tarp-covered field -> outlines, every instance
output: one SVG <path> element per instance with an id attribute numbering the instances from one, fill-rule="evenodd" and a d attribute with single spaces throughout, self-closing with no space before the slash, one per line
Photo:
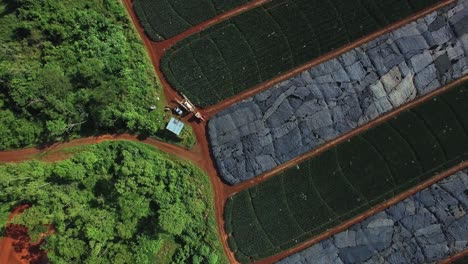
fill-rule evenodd
<path id="1" fill-rule="evenodd" d="M 395 264 L 402 263 L 448 263 L 440 261 L 463 251 L 468 245 L 467 237 L 468 227 L 468 197 L 467 193 L 468 185 L 468 170 L 463 170 L 444 179 L 392 206 L 362 221 L 339 233 L 319 242 L 304 250 L 291 255 L 276 264 L 321 263 L 344 263 L 348 264 L 375 263 Z M 468 264 L 468 260 L 457 264 Z"/>
<path id="2" fill-rule="evenodd" d="M 217 103 L 296 67 L 386 26 L 434 4 L 438 0 L 394 0 L 390 1 L 372 0 L 349 1 L 345 0 L 322 1 L 316 0 L 276 0 L 225 21 L 181 41 L 167 51 L 162 60 L 162 70 L 168 80 L 174 88 L 184 93 L 196 104 L 203 107 Z"/>
<path id="3" fill-rule="evenodd" d="M 199 24 L 212 18 L 219 14 L 230 10 L 241 5 L 248 3 L 248 0 L 161 0 L 134 0 L 133 7 L 137 15 L 139 20 L 148 36 L 155 41 L 161 41 L 174 36 L 188 29 L 192 26 Z"/>
<path id="4" fill-rule="evenodd" d="M 468 73 L 468 59 L 465 53 L 468 49 L 468 0 L 453 7 L 443 8 L 345 53 L 336 58 L 324 62 L 306 70 L 291 78 L 252 96 L 217 113 L 209 121 L 207 127 L 211 151 L 221 178 L 229 184 L 236 184 L 253 178 L 310 151 L 315 150 L 324 144 L 355 129 L 398 107 L 419 97 L 427 94 Z"/>
<path id="5" fill-rule="evenodd" d="M 353 217 L 452 166 L 468 158 L 468 84 L 465 83 L 366 132 L 268 180 L 234 195 L 228 202 L 225 209 L 226 231 L 230 235 L 229 242 L 239 261 L 248 263 L 250 259 L 257 260 L 279 253 Z"/>

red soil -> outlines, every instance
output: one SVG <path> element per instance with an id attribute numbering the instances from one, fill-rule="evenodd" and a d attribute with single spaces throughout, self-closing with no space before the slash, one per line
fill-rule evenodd
<path id="1" fill-rule="evenodd" d="M 132 7 L 133 0 L 123 0 L 128 13 L 140 36 L 143 41 L 154 67 L 156 74 L 161 82 L 165 94 L 166 102 L 170 107 L 176 104 L 175 99 L 182 100 L 181 95 L 170 86 L 160 69 L 160 60 L 165 51 L 177 42 L 195 33 L 199 32 L 205 28 L 242 13 L 268 2 L 272 0 L 255 0 L 194 27 L 170 39 L 160 42 L 154 42 L 149 39 L 144 32 L 144 30 L 141 26 Z M 215 168 L 208 146 L 205 124 L 194 121 L 193 118 L 184 118 L 192 127 L 197 141 L 192 151 L 180 150 L 169 153 L 192 161 L 201 168 L 209 175 L 214 193 L 215 201 L 215 215 L 218 226 L 218 231 L 221 237 L 224 250 L 226 255 L 231 263 L 237 263 L 234 256 L 227 243 L 227 236 L 224 231 L 224 219 L 223 214 L 224 204 L 228 196 L 225 192 L 225 188 L 227 185 L 222 182 Z M 159 148 L 162 143 L 152 144 Z"/>
<path id="2" fill-rule="evenodd" d="M 465 161 L 449 169 L 414 187 L 409 190 L 399 194 L 393 198 L 374 207 L 360 215 L 353 218 L 311 239 L 304 243 L 271 257 L 262 260 L 254 263 L 263 264 L 267 264 L 276 262 L 293 254 L 303 250 L 331 236 L 348 229 L 353 225 L 358 223 L 392 206 L 413 195 L 450 176 L 461 170 L 468 168 L 468 161 Z"/>
<path id="3" fill-rule="evenodd" d="M 246 99 L 256 94 L 268 89 L 272 86 L 286 80 L 291 78 L 308 69 L 329 60 L 339 56 L 372 40 L 382 35 L 395 30 L 407 24 L 425 16 L 441 8 L 457 1 L 458 0 L 442 0 L 437 4 L 423 10 L 393 24 L 354 41 L 347 45 L 325 54 L 302 65 L 278 76 L 277 77 L 262 83 L 250 89 L 246 90 L 215 105 L 206 108 L 202 113 L 209 119 L 215 114 L 227 108 L 233 104 Z"/>
<path id="4" fill-rule="evenodd" d="M 459 260 L 463 259 L 463 258 L 468 256 L 468 249 L 465 249 L 465 250 L 458 253 L 446 259 L 439 262 L 439 264 L 445 264 L 454 263 Z M 467 262 L 464 263 L 468 263 L 468 260 Z"/>
<path id="5" fill-rule="evenodd" d="M 349 132 L 342 135 L 337 138 L 326 143 L 312 150 L 272 169 L 252 179 L 243 182 L 234 186 L 226 186 L 226 190 L 228 197 L 243 190 L 260 183 L 282 172 L 287 169 L 297 165 L 304 161 L 316 156 L 328 150 L 333 147 L 346 141 L 378 125 L 386 122 L 396 116 L 404 112 L 428 101 L 435 97 L 444 93 L 460 84 L 468 81 L 468 75 L 466 75 L 450 83 L 445 86 L 401 106 Z"/>
<path id="6" fill-rule="evenodd" d="M 6 227 L 5 236 L 0 239 L 0 263 L 11 264 L 23 264 L 27 263 L 38 264 L 42 264 L 49 263 L 47 257 L 46 252 L 40 249 L 41 245 L 45 244 L 45 240 L 43 239 L 36 243 L 31 242 L 28 233 L 28 229 L 24 226 L 21 225 L 8 223 Z M 29 205 L 23 205 L 16 208 L 10 215 L 8 222 L 11 222 L 14 216 L 19 214 L 29 207 Z M 53 233 L 52 229 L 49 233 Z"/>
<path id="7" fill-rule="evenodd" d="M 224 220 L 223 213 L 224 205 L 229 196 L 239 191 L 252 186 L 294 165 L 302 160 L 306 159 L 345 140 L 343 137 L 325 145 L 320 148 L 295 159 L 255 179 L 233 187 L 222 182 L 218 174 L 209 150 L 205 124 L 196 122 L 193 118 L 187 117 L 183 119 L 192 127 L 197 140 L 193 149 L 189 150 L 153 139 L 140 140 L 137 136 L 125 134 L 117 135 L 105 135 L 78 139 L 63 143 L 57 143 L 45 148 L 29 148 L 20 150 L 0 152 L 0 162 L 18 162 L 32 159 L 39 154 L 49 153 L 43 160 L 52 161 L 66 159 L 69 155 L 58 150 L 70 147 L 97 143 L 109 140 L 126 140 L 143 142 L 182 159 L 192 161 L 209 175 L 215 197 L 215 212 L 219 233 L 221 237 L 224 250 L 231 264 L 237 262 L 227 243 L 227 235 L 224 231 Z M 132 7 L 132 0 L 123 0 L 131 19 L 143 41 L 155 69 L 156 73 L 162 84 L 166 102 L 170 107 L 175 105 L 175 99 L 182 99 L 179 93 L 170 87 L 160 69 L 160 59 L 166 50 L 178 41 L 205 28 L 263 4 L 272 0 L 255 0 L 249 3 L 194 27 L 168 40 L 157 43 L 148 39 L 138 21 Z M 437 9 L 454 2 L 456 0 L 446 0 L 431 8 L 355 42 L 341 49 L 332 52 L 261 85 L 206 109 L 200 110 L 203 114 L 209 117 L 233 104 L 265 89 L 274 84 L 289 78 L 310 67 L 337 56 L 374 38 L 389 31 L 393 30 L 407 23 L 423 16 Z M 350 137 L 380 123 L 383 119 L 378 119 L 361 128 L 356 132 L 352 132 L 346 136 Z M 9 262 L 9 252 L 1 253 L 0 263 L 25 263 L 21 261 Z M 436 92 L 415 101 L 420 103 L 439 93 Z M 5 238 L 0 243 L 2 249 L 6 243 L 11 245 L 12 240 L 4 242 Z M 282 258 L 292 253 L 292 250 L 281 253 Z M 417 103 L 410 103 L 406 107 L 412 107 Z M 396 113 L 388 113 L 388 118 Z M 398 109 L 393 112 L 403 111 Z M 304 245 L 310 245 L 310 241 Z"/>
<path id="8" fill-rule="evenodd" d="M 154 42 L 150 40 L 144 32 L 144 30 L 140 24 L 132 7 L 133 0 L 122 0 L 127 10 L 134 25 L 143 41 L 155 69 L 157 75 L 162 84 L 167 103 L 174 105 L 176 98 L 180 100 L 183 99 L 178 92 L 170 86 L 160 69 L 160 61 L 164 53 L 172 46 L 179 41 L 204 29 L 235 16 L 271 1 L 272 0 L 253 0 L 246 4 L 236 8 L 190 28 L 186 31 L 166 40 L 159 42 Z"/>

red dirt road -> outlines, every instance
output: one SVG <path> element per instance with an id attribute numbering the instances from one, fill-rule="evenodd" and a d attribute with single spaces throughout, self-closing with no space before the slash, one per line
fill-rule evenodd
<path id="1" fill-rule="evenodd" d="M 56 143 L 48 147 L 42 148 L 28 148 L 19 150 L 5 151 L 0 152 L 0 163 L 13 162 L 19 162 L 31 159 L 40 154 L 46 154 L 51 153 L 52 158 L 46 156 L 46 161 L 64 160 L 67 156 L 62 153 L 54 154 L 59 150 L 66 148 L 100 143 L 105 141 L 114 140 L 126 140 L 145 143 L 161 150 L 165 152 L 183 159 L 194 161 L 196 163 L 201 162 L 199 155 L 194 151 L 190 151 L 178 146 L 150 138 L 142 140 L 138 139 L 138 137 L 134 135 L 124 134 L 119 134 L 115 135 L 106 135 L 76 139 L 66 142 L 60 143 Z"/>
<path id="2" fill-rule="evenodd" d="M 468 249 L 465 249 L 465 250 L 454 255 L 450 257 L 439 262 L 439 264 L 448 264 L 453 263 L 464 258 L 464 257 L 468 257 Z M 468 263 L 468 261 L 464 262 L 467 263 Z"/>
<path id="3" fill-rule="evenodd" d="M 31 243 L 28 234 L 27 228 L 23 226 L 15 224 L 7 224 L 5 232 L 6 236 L 1 238 L 0 243 L 0 263 L 11 264 L 24 264 L 28 263 L 39 264 L 43 264 L 48 263 L 46 253 L 39 248 L 45 241 L 41 239 L 38 243 Z M 9 216 L 8 223 L 12 220 L 14 216 L 19 214 L 29 207 L 29 205 L 23 205 L 16 208 Z"/>
<path id="4" fill-rule="evenodd" d="M 239 191 L 257 184 L 304 160 L 308 159 L 358 134 L 362 133 L 368 129 L 377 125 L 410 108 L 427 101 L 436 96 L 443 93 L 459 84 L 468 80 L 468 75 L 458 80 L 447 85 L 442 88 L 403 106 L 345 135 L 270 171 L 258 178 L 235 186 L 230 186 L 222 182 L 217 172 L 209 151 L 205 128 L 203 124 L 192 123 L 197 140 L 197 143 L 192 151 L 167 143 L 152 139 L 139 140 L 136 136 L 126 134 L 118 135 L 107 135 L 77 139 L 64 143 L 57 143 L 47 148 L 42 149 L 34 148 L 29 148 L 20 150 L 0 152 L 0 162 L 18 162 L 32 159 L 39 154 L 48 154 L 45 158 L 46 161 L 54 161 L 68 158 L 58 150 L 71 147 L 98 143 L 111 140 L 126 140 L 145 143 L 177 157 L 191 161 L 201 168 L 209 175 L 215 195 L 215 214 L 218 225 L 219 232 L 228 257 L 231 263 L 237 263 L 233 254 L 227 244 L 227 235 L 224 231 L 224 222 L 223 211 L 225 202 L 230 196 Z M 363 214 L 325 233 L 324 233 L 297 247 L 284 252 L 281 254 L 261 261 L 258 263 L 271 263 L 270 261 L 278 260 L 301 250 L 330 236 L 348 228 L 349 226 L 385 209 L 394 204 L 446 177 L 452 172 L 468 167 L 468 161 L 446 172 L 434 177 L 430 180 L 394 198 L 383 204 L 377 206 Z M 2 258 L 6 254 L 2 252 Z"/>
<path id="5" fill-rule="evenodd" d="M 272 169 L 252 179 L 243 182 L 234 186 L 226 186 L 226 192 L 228 196 L 232 195 L 243 190 L 260 183 L 302 162 L 318 155 L 337 145 L 342 143 L 378 125 L 383 123 L 404 112 L 428 101 L 435 97 L 444 93 L 460 84 L 468 81 L 468 74 L 440 88 L 417 99 L 403 105 L 349 132 L 342 135 L 337 138 L 326 143 L 310 151 Z"/>
<path id="6" fill-rule="evenodd" d="M 452 175 L 457 172 L 468 168 L 468 161 L 465 161 L 456 166 L 437 175 L 419 185 L 414 187 L 407 191 L 403 192 L 391 199 L 372 208 L 364 213 L 329 230 L 311 239 L 304 243 L 290 249 L 282 252 L 279 254 L 254 263 L 263 264 L 268 264 L 276 262 L 293 254 L 303 250 L 331 236 L 348 229 L 353 225 L 362 221 L 367 218 L 380 212 L 423 190 L 440 181 Z"/>
<path id="7" fill-rule="evenodd" d="M 162 56 L 168 48 L 180 40 L 187 37 L 221 21 L 225 20 L 263 4 L 272 0 L 255 0 L 212 19 L 190 29 L 172 38 L 162 42 L 152 42 L 146 35 L 137 18 L 132 6 L 133 0 L 122 0 L 132 21 L 140 36 L 150 57 L 156 73 L 162 85 L 167 104 L 170 106 L 175 106 L 175 99 L 182 100 L 181 95 L 170 86 L 160 69 L 160 61 Z M 205 124 L 192 121 L 188 123 L 191 125 L 197 140 L 195 145 L 193 151 L 189 152 L 181 150 L 169 153 L 181 157 L 181 154 L 186 155 L 187 159 L 192 161 L 205 171 L 209 175 L 213 190 L 215 199 L 215 215 L 218 227 L 218 232 L 221 238 L 224 251 L 230 263 L 237 263 L 234 256 L 227 243 L 227 236 L 224 231 L 224 219 L 223 214 L 224 204 L 228 196 L 225 192 L 226 185 L 222 182 L 215 168 L 208 146 Z M 188 117 L 185 121 L 189 121 Z M 158 147 L 156 144 L 152 146 Z"/>
<path id="8" fill-rule="evenodd" d="M 126 140 L 142 142 L 183 159 L 191 161 L 201 168 L 209 175 L 215 197 L 215 214 L 218 226 L 218 231 L 222 239 L 223 247 L 230 263 L 237 263 L 227 243 L 227 236 L 224 231 L 224 220 L 223 213 L 225 201 L 233 194 L 258 183 L 305 159 L 309 158 L 347 139 L 341 138 L 323 146 L 320 150 L 315 150 L 295 159 L 256 179 L 234 187 L 226 185 L 219 176 L 209 150 L 205 124 L 192 121 L 188 122 L 192 127 L 197 140 L 193 150 L 189 150 L 153 139 L 140 140 L 135 136 L 126 134 L 116 135 L 105 135 L 78 139 L 63 143 L 58 143 L 43 149 L 33 148 L 11 151 L 0 152 L 0 162 L 18 162 L 33 159 L 39 154 L 48 154 L 43 160 L 52 161 L 68 158 L 60 150 L 65 148 L 97 143 L 109 140 Z M 167 82 L 160 69 L 160 59 L 166 50 L 178 41 L 205 28 L 263 4 L 272 0 L 255 0 L 245 5 L 223 14 L 165 41 L 157 43 L 149 40 L 140 25 L 132 8 L 132 0 L 122 0 L 134 25 L 143 41 L 155 69 L 156 74 L 161 82 L 167 104 L 171 106 L 175 105 L 174 98 L 183 99 Z M 209 117 L 233 104 L 261 91 L 274 84 L 289 78 L 308 68 L 339 55 L 373 38 L 399 27 L 404 23 L 408 23 L 429 13 L 436 9 L 454 2 L 456 0 L 447 0 L 431 8 L 355 42 L 343 48 L 323 56 L 259 86 L 211 107 L 200 110 L 203 114 Z M 384 121 L 378 118 L 379 121 L 370 122 L 366 127 L 358 129 L 357 132 L 352 132 L 346 136 L 351 137 Z M 426 101 L 436 94 L 427 95 Z M 280 256 L 285 256 L 291 252 L 286 251 Z M 396 114 L 391 111 L 387 118 Z M 0 263 L 11 263 L 5 262 L 0 257 Z M 415 106 L 412 104 L 408 104 L 407 108 Z M 183 121 L 189 121 L 188 117 Z"/>
<path id="9" fill-rule="evenodd" d="M 308 69 L 329 60 L 339 56 L 372 40 L 382 35 L 395 30 L 407 24 L 425 16 L 441 8 L 457 1 L 458 0 L 443 0 L 437 4 L 412 15 L 389 26 L 372 33 L 335 50 L 325 54 L 302 65 L 278 76 L 277 77 L 262 83 L 250 89 L 244 91 L 233 97 L 227 99 L 217 104 L 206 108 L 201 112 L 209 119 L 215 114 L 223 110 L 236 103 L 246 99 L 256 94 L 268 89 L 272 86 L 286 80 L 291 78 Z"/>
<path id="10" fill-rule="evenodd" d="M 198 25 L 194 26 L 183 32 L 169 39 L 159 42 L 154 42 L 150 40 L 144 32 L 144 30 L 140 24 L 132 7 L 133 0 L 122 0 L 133 23 L 143 41 L 151 60 L 157 75 L 162 84 L 165 96 L 165 98 L 171 98 L 166 102 L 170 105 L 175 103 L 175 101 L 170 101 L 176 98 L 180 100 L 183 99 L 178 92 L 170 86 L 160 69 L 160 61 L 164 53 L 173 45 L 179 41 L 204 29 L 235 16 L 271 1 L 272 0 L 253 0 L 248 3 L 217 16 Z"/>

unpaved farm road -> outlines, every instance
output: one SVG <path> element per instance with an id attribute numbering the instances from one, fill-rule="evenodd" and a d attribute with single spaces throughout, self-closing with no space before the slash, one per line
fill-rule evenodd
<path id="1" fill-rule="evenodd" d="M 218 231 L 222 240 L 223 247 L 230 263 L 238 263 L 235 258 L 233 253 L 229 247 L 227 241 L 228 235 L 225 233 L 223 212 L 225 203 L 228 198 L 235 193 L 265 180 L 269 177 L 284 170 L 293 165 L 301 159 L 305 159 L 317 154 L 306 154 L 293 160 L 274 170 L 258 178 L 258 180 L 253 180 L 240 186 L 230 186 L 224 183 L 218 174 L 209 150 L 205 123 L 188 122 L 192 127 L 197 139 L 197 143 L 194 149 L 195 156 L 190 159 L 203 169 L 209 175 L 215 196 L 215 213 L 218 226 Z M 167 40 L 160 42 L 153 42 L 146 35 L 137 18 L 132 6 L 133 0 L 123 0 L 128 13 L 144 44 L 150 57 L 157 75 L 162 84 L 167 105 L 175 105 L 175 99 L 181 99 L 181 95 L 168 83 L 161 70 L 160 65 L 160 61 L 166 50 L 177 42 L 210 26 L 252 9 L 272 0 L 254 0 L 246 4 L 191 28 L 186 31 Z M 455 2 L 457 0 L 444 0 L 429 8 L 391 25 L 368 36 L 351 43 L 342 48 L 326 54 L 299 67 L 283 74 L 274 79 L 259 85 L 236 96 L 227 99 L 213 106 L 200 110 L 208 119 L 218 112 L 223 110 L 235 103 L 264 90 L 277 83 L 285 80 L 295 75 L 304 70 L 320 63 L 324 61 L 338 56 L 370 40 L 420 18 L 438 9 Z M 332 147 L 341 141 L 338 140 L 323 147 L 321 151 Z M 379 123 L 376 122 L 370 122 L 367 128 L 361 129 L 359 133 Z"/>
<path id="2" fill-rule="evenodd" d="M 214 193 L 215 201 L 215 214 L 222 243 L 226 255 L 231 263 L 238 263 L 228 245 L 227 241 L 228 237 L 224 230 L 224 222 L 223 211 L 226 200 L 233 194 L 257 184 L 286 169 L 325 150 L 330 148 L 348 138 L 364 131 L 380 123 L 403 110 L 399 108 L 357 130 L 341 137 L 319 148 L 290 161 L 255 179 L 236 186 L 230 186 L 224 183 L 219 176 L 209 150 L 205 124 L 196 122 L 188 118 L 183 118 L 193 129 L 196 139 L 196 143 L 193 149 L 189 150 L 151 138 L 140 140 L 137 136 L 128 134 L 106 135 L 77 139 L 62 143 L 57 143 L 45 148 L 29 148 L 18 150 L 0 152 L 0 163 L 25 161 L 37 158 L 44 153 L 43 161 L 55 161 L 65 159 L 72 155 L 60 151 L 61 149 L 98 143 L 113 140 L 126 140 L 148 144 L 167 153 L 192 162 L 205 171 L 209 176 Z M 152 42 L 145 34 L 137 19 L 132 7 L 133 0 L 123 0 L 124 5 L 144 44 L 150 57 L 157 75 L 162 84 L 166 105 L 175 106 L 175 99 L 182 99 L 181 95 L 171 87 L 160 70 L 160 60 L 165 51 L 177 42 L 208 27 L 268 2 L 272 0 L 255 0 L 193 27 L 182 33 L 162 42 Z M 454 0 L 445 0 L 432 7 L 350 44 L 342 48 L 313 60 L 276 78 L 210 107 L 200 110 L 205 116 L 210 117 L 235 103 L 264 90 L 277 83 L 285 80 L 308 68 L 335 57 L 366 42 L 371 39 L 379 36 L 428 14 L 437 9 L 456 1 Z M 301 250 L 297 247 L 259 262 L 268 263 L 274 259 L 279 259 Z M 308 246 L 333 234 L 333 229 L 304 243 Z M 384 209 L 379 207 L 372 210 L 371 214 Z M 428 99 L 436 95 L 432 93 L 424 98 Z M 407 105 L 406 107 L 413 107 L 416 102 Z M 335 228 L 338 230 L 343 228 L 344 224 Z M 365 215 L 356 217 L 361 219 Z M 418 103 L 423 102 L 422 97 Z"/>

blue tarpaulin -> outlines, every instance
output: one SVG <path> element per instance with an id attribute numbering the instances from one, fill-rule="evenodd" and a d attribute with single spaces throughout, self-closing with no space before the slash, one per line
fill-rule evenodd
<path id="1" fill-rule="evenodd" d="M 182 130 L 184 126 L 184 123 L 181 121 L 172 117 L 171 118 L 166 128 L 167 129 L 172 132 L 176 134 L 177 135 L 179 135 Z"/>

